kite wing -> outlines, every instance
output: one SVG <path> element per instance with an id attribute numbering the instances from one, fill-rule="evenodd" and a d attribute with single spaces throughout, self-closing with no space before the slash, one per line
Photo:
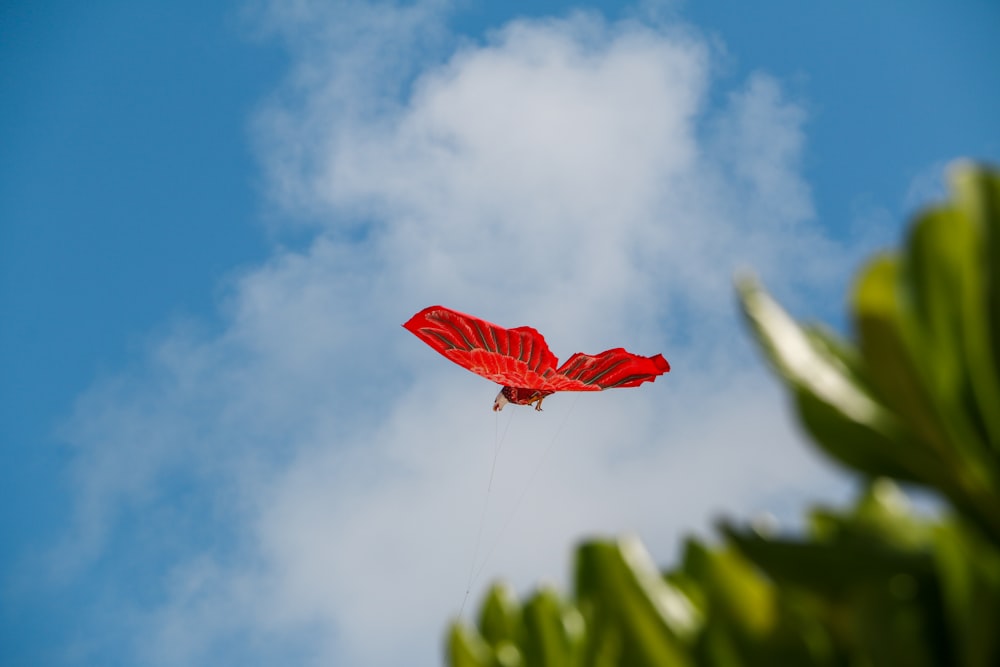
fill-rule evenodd
<path id="1" fill-rule="evenodd" d="M 558 391 L 589 391 L 613 388 L 634 387 L 644 382 L 653 381 L 660 375 L 670 370 L 669 362 L 660 354 L 650 357 L 645 357 L 627 352 L 622 348 L 614 348 L 596 355 L 589 355 L 582 353 L 575 354 L 556 371 L 556 375 L 551 381 Z"/>
<path id="2" fill-rule="evenodd" d="M 557 359 L 550 351 L 542 335 L 531 327 L 506 329 L 472 316 L 440 306 L 431 306 L 416 314 L 403 326 L 441 354 L 455 363 L 485 378 L 505 386 L 554 391 L 559 389 L 551 383 L 553 379 L 565 384 L 566 379 L 557 377 Z M 601 388 L 594 386 L 584 390 L 596 390 Z"/>
<path id="3" fill-rule="evenodd" d="M 650 381 L 670 370 L 669 364 L 661 354 L 649 357 L 632 354 L 621 348 L 610 349 L 597 355 L 575 354 L 560 367 L 541 334 L 530 326 L 506 329 L 478 318 L 440 306 L 431 306 L 416 314 L 403 326 L 445 357 L 480 376 L 505 386 L 552 392 L 559 391 L 597 391 L 610 388 L 631 387 Z"/>

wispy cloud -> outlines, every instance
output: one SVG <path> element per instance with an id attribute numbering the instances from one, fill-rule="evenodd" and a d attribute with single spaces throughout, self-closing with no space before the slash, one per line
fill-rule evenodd
<path id="1" fill-rule="evenodd" d="M 232 660 L 261 660 L 260 645 L 296 651 L 300 662 L 377 665 L 437 664 L 442 629 L 463 600 L 497 435 L 504 433 L 479 556 L 490 556 L 476 585 L 504 575 L 523 587 L 564 575 L 569 546 L 585 534 L 636 531 L 663 562 L 672 558 L 677 539 L 722 511 L 744 516 L 843 491 L 843 483 L 798 443 L 776 388 L 761 370 L 738 324 L 729 281 L 736 266 L 755 266 L 791 299 L 826 299 L 851 250 L 829 240 L 813 218 L 808 187 L 800 173 L 805 113 L 767 73 L 758 73 L 731 93 L 722 108 L 707 107 L 713 52 L 693 30 L 635 22 L 609 23 L 593 15 L 510 23 L 481 44 L 449 39 L 440 6 L 337 4 L 335 11 L 290 1 L 261 8 L 270 27 L 296 46 L 288 85 L 259 116 L 260 147 L 277 206 L 312 222 L 315 238 L 304 250 L 285 250 L 233 281 L 227 293 L 222 331 L 178 330 L 155 345 L 142 368 L 97 385 L 83 397 L 66 433 L 77 446 L 78 530 L 60 553 L 83 567 L 123 548 L 151 574 L 151 591 L 128 600 L 139 612 L 142 663 L 217 664 L 224 648 Z M 544 333 L 557 356 L 623 345 L 638 353 L 664 352 L 674 370 L 651 386 L 592 395 L 554 396 L 543 413 L 508 410 L 499 419 L 489 410 L 495 388 L 443 360 L 399 327 L 413 311 L 438 302 L 510 326 L 531 324 Z M 140 545 L 121 537 L 138 529 L 147 539 Z"/>

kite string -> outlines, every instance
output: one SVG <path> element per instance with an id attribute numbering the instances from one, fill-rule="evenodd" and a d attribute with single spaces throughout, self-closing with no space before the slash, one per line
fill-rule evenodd
<path id="1" fill-rule="evenodd" d="M 516 411 L 511 411 L 502 435 L 499 432 L 499 413 L 496 414 L 494 441 L 494 451 L 491 465 L 488 485 L 484 499 L 472 559 L 466 588 L 460 608 L 459 618 L 463 617 L 464 611 L 476 573 L 476 562 L 478 558 L 485 523 L 498 456 Z"/>
<path id="2" fill-rule="evenodd" d="M 479 578 L 497 547 L 504 533 L 511 523 L 528 491 L 541 469 L 547 455 L 552 450 L 557 439 L 566 425 L 575 407 L 580 395 L 576 393 L 573 400 L 562 421 L 538 459 L 527 481 L 521 491 L 512 509 L 484 557 L 482 564 L 476 569 L 474 575 L 470 580 L 465 596 L 468 597 L 469 591 Z M 480 535 L 483 530 L 480 526 Z"/>

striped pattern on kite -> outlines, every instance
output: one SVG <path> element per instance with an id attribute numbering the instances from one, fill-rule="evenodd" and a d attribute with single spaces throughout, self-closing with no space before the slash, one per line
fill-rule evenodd
<path id="1" fill-rule="evenodd" d="M 541 334 L 531 327 L 503 328 L 481 319 L 440 306 L 431 306 L 417 313 L 403 326 L 438 352 L 455 363 L 485 378 L 517 391 L 505 393 L 516 398 L 511 402 L 540 404 L 542 398 L 557 391 L 597 391 L 610 388 L 634 387 L 644 382 L 651 382 L 671 368 L 661 354 L 648 357 L 633 354 L 621 348 L 614 348 L 596 355 L 575 353 L 560 367 Z"/>

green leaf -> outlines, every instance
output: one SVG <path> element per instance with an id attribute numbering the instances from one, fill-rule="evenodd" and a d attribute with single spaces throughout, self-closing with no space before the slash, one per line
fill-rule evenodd
<path id="1" fill-rule="evenodd" d="M 876 414 L 871 421 L 860 421 L 848 418 L 838 407 L 827 402 L 807 389 L 806 387 L 793 387 L 796 404 L 801 421 L 818 445 L 828 454 L 845 465 L 869 477 L 884 476 L 909 481 L 926 483 L 927 478 L 937 475 L 938 463 L 928 456 L 898 424 L 881 414 Z"/>
<path id="2" fill-rule="evenodd" d="M 493 667 L 493 652 L 476 631 L 459 622 L 453 624 L 449 633 L 447 644 L 448 664 L 452 667 Z"/>
<path id="3" fill-rule="evenodd" d="M 772 631 L 776 622 L 776 602 L 772 587 L 749 562 L 733 551 L 711 551 L 697 541 L 689 540 L 685 546 L 684 567 L 702 586 L 708 599 L 708 607 L 713 616 L 721 616 L 737 628 L 741 635 L 762 637 Z"/>
<path id="4" fill-rule="evenodd" d="M 956 215 L 966 221 L 967 232 L 960 238 L 964 242 L 963 253 L 959 258 L 965 285 L 961 301 L 961 316 L 963 341 L 974 398 L 994 455 L 1000 455 L 1000 350 L 1000 174 L 966 164 L 958 164 L 951 173 Z M 1000 458 L 994 458 L 994 465 L 1000 464 Z"/>
<path id="5" fill-rule="evenodd" d="M 634 661 L 624 662 L 635 667 L 662 665 L 682 667 L 690 664 L 684 642 L 695 634 L 701 624 L 695 608 L 681 591 L 663 579 L 646 551 L 637 539 L 626 538 L 613 542 L 588 542 L 577 550 L 576 581 L 578 603 L 588 622 L 588 628 L 603 635 L 605 642 L 619 642 L 622 650 L 634 656 Z"/>
<path id="6" fill-rule="evenodd" d="M 983 347 L 988 339 L 980 268 L 976 257 L 980 235 L 967 218 L 955 209 L 940 208 L 926 214 L 912 227 L 903 277 L 908 287 L 909 297 L 900 307 L 912 311 L 905 337 L 912 358 L 920 360 L 914 370 L 920 382 L 921 391 L 931 398 L 932 406 L 923 408 L 928 416 L 933 415 L 941 437 L 947 441 L 945 446 L 959 458 L 958 464 L 979 480 L 978 485 L 988 484 L 990 469 L 996 459 L 988 444 L 989 437 L 983 412 L 973 396 L 977 382 L 987 394 L 992 388 L 991 359 L 983 359 Z M 996 394 L 994 406 L 1000 405 L 1000 394 Z M 988 411 L 1000 415 L 1000 409 Z"/>
<path id="7" fill-rule="evenodd" d="M 932 552 L 932 532 L 913 516 L 898 489 L 886 480 L 877 480 L 862 497 L 854 510 L 840 514 L 825 510 L 814 513 L 812 525 L 820 527 L 808 539 L 790 538 L 774 539 L 728 525 L 721 527 L 729 542 L 773 580 L 782 597 L 783 629 L 799 628 L 813 639 L 807 644 L 773 638 L 776 644 L 771 650 L 797 651 L 823 662 L 831 657 L 830 637 L 859 664 L 890 664 L 929 665 L 949 663 L 949 642 L 942 623 L 943 613 Z M 810 600 L 815 610 L 808 616 L 787 616 Z"/>
<path id="8" fill-rule="evenodd" d="M 1000 433 L 1000 388 L 991 344 L 982 232 L 987 223 L 975 224 L 969 218 L 985 206 L 969 204 L 933 209 L 914 222 L 903 261 L 888 256 L 874 260 L 863 271 L 854 293 L 855 323 L 864 364 L 885 403 L 916 434 L 914 453 L 927 453 L 939 463 L 933 467 L 920 466 L 920 481 L 936 488 L 1000 543 L 1000 450 L 990 444 L 993 430 Z M 967 200 L 979 194 L 979 189 L 966 184 Z"/>
<path id="9" fill-rule="evenodd" d="M 846 465 L 870 476 L 889 476 L 912 481 L 924 481 L 937 475 L 941 466 L 870 392 L 857 358 L 846 350 L 844 345 L 819 328 L 804 330 L 751 278 L 743 278 L 737 284 L 743 311 L 759 344 L 772 365 L 791 387 L 797 402 L 801 419 L 818 444 L 829 454 Z"/>
<path id="10" fill-rule="evenodd" d="M 897 416 L 906 422 L 918 437 L 922 447 L 930 450 L 941 463 L 953 467 L 959 462 L 940 423 L 938 409 L 928 392 L 911 352 L 917 329 L 904 310 L 900 284 L 901 265 L 896 257 L 885 255 L 870 262 L 862 271 L 853 295 L 854 324 L 858 335 L 860 351 L 873 383 L 878 389 L 879 395 Z"/>
<path id="11" fill-rule="evenodd" d="M 949 625 L 956 642 L 960 667 L 992 667 L 1000 658 L 1000 634 L 996 633 L 1000 625 L 1000 554 L 974 532 L 967 529 L 957 519 L 941 524 L 936 531 L 936 561 L 942 583 Z"/>
<path id="12" fill-rule="evenodd" d="M 720 530 L 738 551 L 778 583 L 802 587 L 826 596 L 837 597 L 861 586 L 881 585 L 901 574 L 923 579 L 931 575 L 933 568 L 928 546 L 930 539 L 929 531 L 911 516 L 908 501 L 889 480 L 876 480 L 862 497 L 852 512 L 841 514 L 819 509 L 812 513 L 810 523 L 814 528 L 810 540 L 769 538 L 751 530 L 738 528 L 726 522 L 720 523 Z"/>
<path id="13" fill-rule="evenodd" d="M 525 605 L 523 615 L 525 637 L 523 647 L 526 664 L 532 667 L 573 667 L 582 664 L 583 652 L 583 643 L 586 637 L 583 617 L 577 609 L 562 602 L 556 592 L 552 589 L 544 588 L 536 593 Z"/>
<path id="14" fill-rule="evenodd" d="M 965 242 L 957 239 L 969 235 L 969 222 L 954 212 L 943 208 L 927 212 L 912 228 L 907 246 L 905 278 L 909 288 L 907 296 L 919 329 L 913 335 L 919 335 L 919 364 L 928 385 L 937 396 L 952 397 L 960 394 L 965 379 L 959 295 L 964 287 L 960 268 L 956 267 L 963 258 Z"/>
<path id="15" fill-rule="evenodd" d="M 516 643 L 519 639 L 519 634 L 521 622 L 521 613 L 520 604 L 514 591 L 508 586 L 502 583 L 495 583 L 488 591 L 481 610 L 479 622 L 480 632 L 484 639 L 495 648 L 503 641 Z"/>
<path id="16" fill-rule="evenodd" d="M 525 667 L 524 659 L 520 650 L 517 645 L 510 641 L 503 640 L 494 645 L 494 654 L 496 667 Z"/>
<path id="17" fill-rule="evenodd" d="M 880 541 L 899 549 L 924 550 L 930 540 L 929 530 L 925 521 L 918 518 L 913 512 L 909 499 L 891 479 L 881 478 L 873 481 L 860 497 L 854 510 L 845 516 L 837 518 L 837 532 L 851 531 L 861 535 L 861 539 L 867 539 L 871 536 Z"/>

